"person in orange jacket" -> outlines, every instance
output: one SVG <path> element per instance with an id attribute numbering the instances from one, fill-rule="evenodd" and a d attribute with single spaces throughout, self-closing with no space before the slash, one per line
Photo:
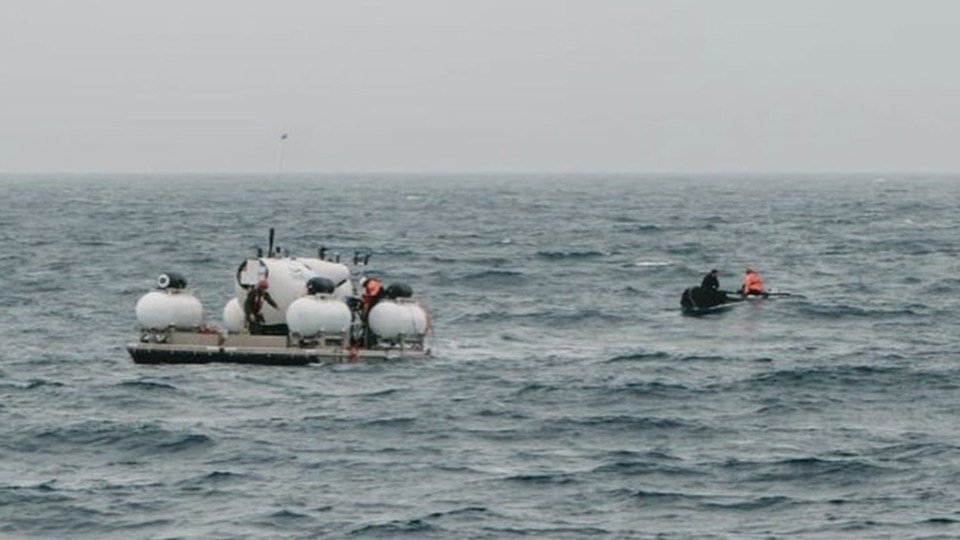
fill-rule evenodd
<path id="1" fill-rule="evenodd" d="M 763 281 L 759 274 L 750 267 L 747 267 L 744 275 L 740 292 L 744 295 L 761 295 L 766 293 L 764 286 Z"/>
<path id="2" fill-rule="evenodd" d="M 360 282 L 362 293 L 360 301 L 360 310 L 362 318 L 365 322 L 371 308 L 385 295 L 385 289 L 381 281 L 374 277 L 364 277 Z"/>
<path id="3" fill-rule="evenodd" d="M 359 303 L 359 309 L 360 319 L 362 323 L 362 336 L 359 341 L 354 343 L 355 346 L 360 346 L 369 347 L 375 344 L 376 338 L 369 326 L 368 319 L 371 310 L 386 294 L 386 290 L 381 281 L 374 277 L 365 277 L 360 280 L 361 296 Z"/>

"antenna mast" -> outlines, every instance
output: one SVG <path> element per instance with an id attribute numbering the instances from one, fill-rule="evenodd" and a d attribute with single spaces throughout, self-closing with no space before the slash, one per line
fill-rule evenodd
<path id="1" fill-rule="evenodd" d="M 283 171 L 285 152 L 285 144 L 288 137 L 288 133 L 283 133 L 280 137 L 278 142 L 279 146 L 279 158 L 277 171 L 276 176 L 276 180 L 279 180 L 281 178 Z"/>

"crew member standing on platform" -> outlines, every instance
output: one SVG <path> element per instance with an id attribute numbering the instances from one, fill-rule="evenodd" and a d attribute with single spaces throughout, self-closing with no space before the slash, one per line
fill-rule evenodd
<path id="1" fill-rule="evenodd" d="M 374 277 L 364 277 L 360 282 L 362 293 L 360 303 L 361 318 L 365 322 L 368 316 L 369 312 L 373 307 L 385 294 L 385 289 L 381 281 Z"/>
<path id="2" fill-rule="evenodd" d="M 245 321 L 250 334 L 260 334 L 264 319 L 261 313 L 264 301 L 275 309 L 279 307 L 267 291 L 268 283 L 266 279 L 261 279 L 257 284 L 248 291 L 244 304 Z"/>
<path id="3" fill-rule="evenodd" d="M 363 333 L 362 344 L 368 348 L 374 344 L 375 339 L 369 327 L 368 320 L 369 313 L 372 309 L 385 295 L 385 288 L 379 279 L 372 277 L 363 277 L 360 282 L 362 292 L 360 300 L 360 315 L 362 323 Z"/>

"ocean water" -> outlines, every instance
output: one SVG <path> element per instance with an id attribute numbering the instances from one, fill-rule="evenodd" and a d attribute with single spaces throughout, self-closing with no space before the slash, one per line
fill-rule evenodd
<path id="1" fill-rule="evenodd" d="M 661 176 L 334 175 L 318 176 L 10 176 L 0 177 L 0 507 L 0 538 L 192 539 L 331 538 L 767 539 L 960 538 L 960 339 L 958 329 L 960 178 L 917 175 Z M 371 271 L 411 285 L 435 321 L 432 359 L 295 368 L 224 365 L 139 367 L 122 348 L 135 337 L 134 304 L 163 270 L 184 273 L 214 323 L 231 293 L 233 271 L 257 244 L 265 247 L 268 228 L 276 228 L 278 244 L 296 253 L 372 251 Z M 681 316 L 679 294 L 715 266 L 725 288 L 734 288 L 746 264 L 756 267 L 770 287 L 803 295 L 751 303 L 708 317 Z"/>

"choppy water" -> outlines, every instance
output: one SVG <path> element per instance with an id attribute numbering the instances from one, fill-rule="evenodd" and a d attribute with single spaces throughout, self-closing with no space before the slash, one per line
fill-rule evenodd
<path id="1" fill-rule="evenodd" d="M 960 178 L 821 176 L 766 177 L 498 176 L 285 177 L 280 183 L 256 177 L 0 177 L 0 306 L 0 538 L 818 538 L 960 538 L 960 340 L 957 333 Z M 122 346 L 134 336 L 134 304 L 162 270 L 183 272 L 215 321 L 230 293 L 232 272 L 272 226 L 291 251 L 373 249 L 372 268 L 389 280 L 408 281 L 432 311 L 436 334 L 434 359 L 302 368 L 133 365 Z M 723 285 L 733 289 L 745 264 L 754 264 L 772 287 L 806 296 L 744 305 L 714 317 L 682 317 L 678 309 L 679 292 L 716 265 Z"/>

